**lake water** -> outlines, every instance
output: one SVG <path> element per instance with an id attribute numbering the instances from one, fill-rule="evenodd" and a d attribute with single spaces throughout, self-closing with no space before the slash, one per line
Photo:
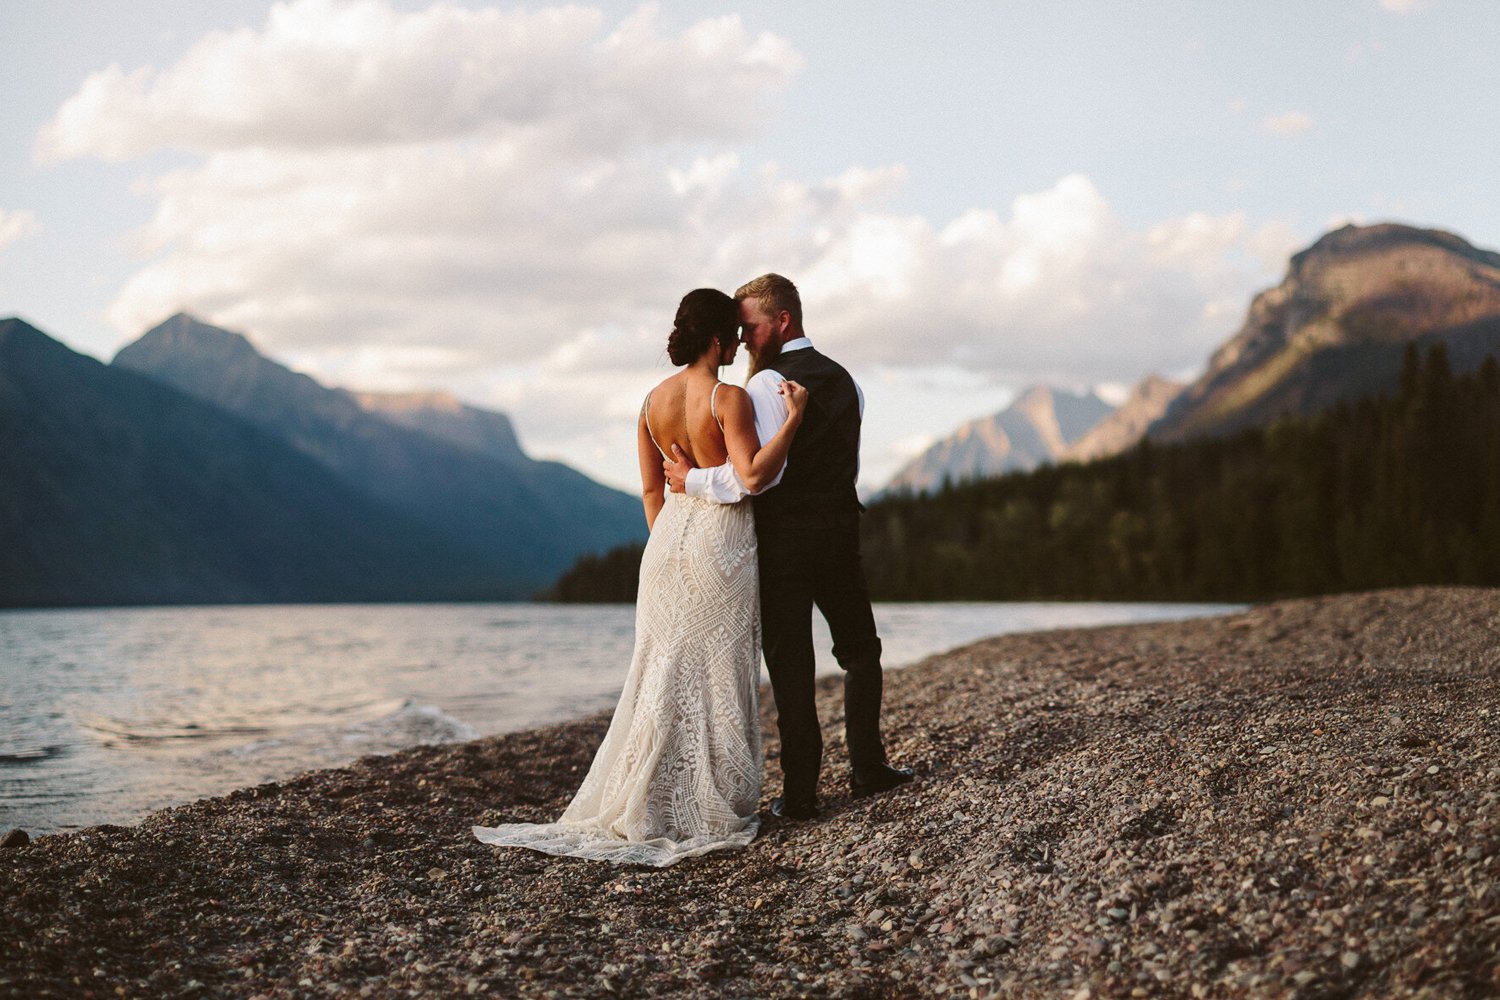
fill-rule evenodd
<path id="1" fill-rule="evenodd" d="M 322 605 L 0 611 L 0 831 L 18 826 L 35 835 L 105 823 L 132 824 L 154 809 L 418 744 L 460 741 L 573 718 L 614 706 L 631 657 L 634 609 L 627 605 L 458 604 L 450 605 Z M 988 636 L 1019 631 L 1197 617 L 1236 610 L 1228 605 L 1070 603 L 877 604 L 875 611 L 890 668 Z M 826 629 L 817 617 L 820 673 L 836 673 Z"/>

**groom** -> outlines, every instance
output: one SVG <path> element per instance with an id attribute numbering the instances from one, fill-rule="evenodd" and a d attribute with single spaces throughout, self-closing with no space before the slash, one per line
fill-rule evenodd
<path id="1" fill-rule="evenodd" d="M 845 674 L 844 694 L 846 739 L 852 771 L 850 785 L 855 798 L 878 793 L 913 780 L 913 771 L 887 765 L 879 725 L 882 684 L 881 651 L 860 560 L 859 519 L 862 509 L 855 490 L 864 395 L 844 368 L 816 350 L 803 331 L 800 297 L 793 282 L 777 274 L 766 274 L 737 289 L 743 340 L 751 357 L 753 373 L 746 387 L 753 403 L 757 434 L 764 444 L 786 420 L 786 406 L 775 387 L 788 378 L 808 387 L 809 405 L 783 470 L 754 501 L 758 543 L 764 654 L 776 701 L 784 778 L 783 795 L 771 801 L 772 814 L 787 819 L 811 819 L 819 816 L 816 793 L 822 754 L 822 736 L 815 705 L 812 609 L 816 605 L 827 621 L 834 641 L 833 652 Z M 677 461 L 664 464 L 671 490 L 731 504 L 749 495 L 728 464 L 700 471 L 674 446 Z"/>

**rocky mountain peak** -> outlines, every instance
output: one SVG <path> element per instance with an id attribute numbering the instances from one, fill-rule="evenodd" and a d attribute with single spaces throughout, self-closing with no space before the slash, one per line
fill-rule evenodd
<path id="1" fill-rule="evenodd" d="M 298 373 L 261 354 L 245 335 L 206 323 L 189 314 L 180 312 L 147 331 L 140 338 L 118 351 L 110 364 L 135 371 L 171 385 L 180 390 L 243 415 L 252 410 L 313 404 L 348 412 L 359 412 L 353 400 L 330 398 L 331 393 L 306 374 Z"/>
<path id="2" fill-rule="evenodd" d="M 168 351 L 187 354 L 204 361 L 221 362 L 263 357 L 245 335 L 209 324 L 186 312 L 179 312 L 148 330 L 136 341 L 122 350 L 141 354 L 148 350 L 159 352 Z"/>
<path id="3" fill-rule="evenodd" d="M 1460 349 L 1459 365 L 1487 354 L 1489 342 L 1500 335 L 1500 254 L 1481 249 L 1448 232 L 1387 223 L 1369 226 L 1345 226 L 1330 232 L 1293 257 L 1282 283 L 1255 296 L 1240 329 L 1214 353 L 1203 376 L 1180 395 L 1149 436 L 1172 441 L 1204 433 L 1225 433 L 1262 423 L 1284 413 L 1308 413 L 1337 401 L 1381 391 L 1390 385 L 1406 342 L 1440 339 Z"/>
<path id="4" fill-rule="evenodd" d="M 1041 464 L 1057 460 L 1074 441 L 1110 412 L 1111 407 L 1091 391 L 1079 393 L 1038 383 L 1023 390 L 1006 409 L 991 416 L 967 422 L 906 465 L 893 478 L 885 489 L 933 490 L 947 480 L 956 482 L 1034 468 Z"/>
<path id="5" fill-rule="evenodd" d="M 1500 254 L 1477 248 L 1459 235 L 1443 230 L 1425 229 L 1397 223 L 1379 223 L 1366 226 L 1347 224 L 1325 234 L 1305 249 L 1292 256 L 1289 265 L 1289 276 L 1297 278 L 1305 277 L 1306 271 L 1328 262 L 1357 256 L 1407 250 L 1424 246 L 1469 259 L 1478 264 L 1494 267 L 1500 266 Z"/>
<path id="6" fill-rule="evenodd" d="M 1494 285 L 1500 282 L 1500 254 L 1476 248 L 1457 234 L 1390 223 L 1362 227 L 1349 225 L 1327 234 L 1291 258 L 1280 296 L 1272 296 L 1269 305 L 1283 298 L 1288 304 L 1321 309 L 1333 320 L 1342 319 L 1350 310 L 1403 312 L 1408 320 L 1442 321 L 1430 307 L 1436 301 L 1444 313 L 1455 305 L 1449 295 L 1471 281 Z M 1357 325 L 1343 332 L 1357 340 L 1364 332 Z M 1428 308 L 1412 310 L 1419 302 Z"/>

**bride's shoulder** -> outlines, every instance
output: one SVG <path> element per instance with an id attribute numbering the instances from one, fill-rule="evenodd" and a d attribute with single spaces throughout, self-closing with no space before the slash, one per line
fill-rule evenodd
<path id="1" fill-rule="evenodd" d="M 721 404 L 729 402 L 749 401 L 749 396 L 745 389 L 739 386 L 724 382 L 718 382 L 714 390 L 716 400 Z"/>
<path id="2" fill-rule="evenodd" d="M 726 415 L 735 415 L 752 412 L 750 398 L 746 390 L 738 386 L 720 382 L 715 386 L 712 407 L 716 417 L 722 421 Z"/>
<path id="3" fill-rule="evenodd" d="M 680 373 L 676 373 L 664 379 L 653 387 L 647 393 L 645 398 L 648 400 L 658 393 L 667 393 L 672 391 L 680 382 Z"/>

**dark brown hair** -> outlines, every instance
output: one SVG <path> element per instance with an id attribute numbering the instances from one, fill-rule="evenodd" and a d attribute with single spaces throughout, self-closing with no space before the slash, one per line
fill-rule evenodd
<path id="1" fill-rule="evenodd" d="M 736 341 L 739 322 L 739 313 L 736 301 L 721 291 L 709 288 L 700 288 L 690 292 L 681 300 L 668 341 L 667 350 L 672 363 L 679 366 L 690 364 L 701 356 L 715 339 L 725 351 Z"/>

